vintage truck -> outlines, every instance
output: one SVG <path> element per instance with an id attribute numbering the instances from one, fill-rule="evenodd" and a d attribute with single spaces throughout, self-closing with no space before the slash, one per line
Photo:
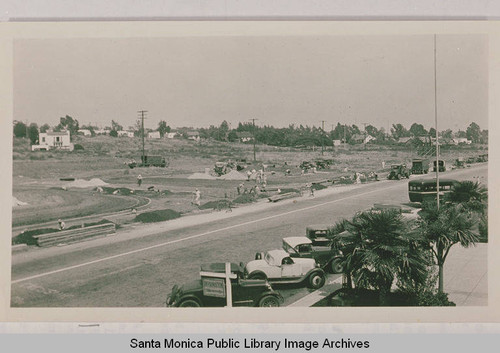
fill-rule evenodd
<path id="1" fill-rule="evenodd" d="M 213 263 L 201 265 L 200 279 L 192 281 L 181 286 L 175 285 L 166 300 L 166 307 L 223 307 L 227 305 L 225 286 L 225 280 L 220 275 L 225 273 L 225 263 Z M 283 298 L 280 293 L 274 290 L 267 280 L 263 279 L 248 279 L 243 276 L 243 266 L 233 263 L 230 265 L 231 277 L 232 306 L 278 307 L 283 302 Z"/>
<path id="2" fill-rule="evenodd" d="M 401 164 L 395 164 L 391 166 L 390 174 L 389 172 L 388 178 L 389 180 L 393 180 L 394 179 L 399 180 L 402 178 L 409 178 L 410 174 L 410 172 L 406 166 L 407 165 Z"/>
<path id="3" fill-rule="evenodd" d="M 313 246 L 311 240 L 306 237 L 288 237 L 283 239 L 283 249 L 293 258 L 313 258 L 320 267 L 327 271 L 334 273 L 343 273 L 343 264 L 342 266 L 343 255 L 341 251 L 333 248 L 330 246 Z"/>
<path id="4" fill-rule="evenodd" d="M 427 174 L 429 170 L 429 160 L 427 159 L 414 159 L 412 160 L 412 164 L 411 173 L 414 174 Z"/>
<path id="5" fill-rule="evenodd" d="M 446 162 L 443 160 L 439 160 L 438 162 L 439 168 L 439 172 L 445 172 L 446 170 Z M 435 159 L 433 162 L 433 172 L 436 172 L 436 166 L 437 164 Z"/>
<path id="6" fill-rule="evenodd" d="M 152 155 L 143 155 L 145 156 L 141 156 L 141 163 L 138 164 L 135 160 L 128 162 L 128 166 L 132 169 L 136 167 L 152 167 L 150 166 L 159 167 L 166 167 L 167 165 L 166 159 L 162 156 Z"/>

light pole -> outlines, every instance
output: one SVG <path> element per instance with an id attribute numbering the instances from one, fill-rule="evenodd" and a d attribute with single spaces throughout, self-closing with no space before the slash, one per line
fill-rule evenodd
<path id="1" fill-rule="evenodd" d="M 434 83 L 435 115 L 435 126 L 436 134 L 435 132 L 436 140 L 436 184 L 437 208 L 439 211 L 440 203 L 440 198 L 439 191 L 440 193 L 439 176 L 439 147 L 438 132 L 437 99 L 437 80 L 436 57 L 436 33 L 434 36 Z"/>
<path id="2" fill-rule="evenodd" d="M 255 118 L 253 118 L 249 120 L 251 120 L 253 125 L 253 155 L 254 163 L 256 160 L 256 146 L 255 129 L 255 120 L 259 120 Z"/>

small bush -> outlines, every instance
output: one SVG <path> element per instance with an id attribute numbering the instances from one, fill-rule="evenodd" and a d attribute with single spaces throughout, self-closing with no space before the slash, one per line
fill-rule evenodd
<path id="1" fill-rule="evenodd" d="M 240 204 L 251 203 L 255 201 L 255 197 L 254 196 L 249 194 L 244 194 L 246 195 L 242 195 L 233 200 L 233 204 L 234 203 Z"/>
<path id="2" fill-rule="evenodd" d="M 327 187 L 321 184 L 312 184 L 312 188 L 315 190 L 319 190 L 326 189 Z"/>
<path id="3" fill-rule="evenodd" d="M 83 151 L 84 149 L 84 147 L 80 144 L 74 144 L 74 151 L 79 151 L 79 150 Z"/>
<path id="4" fill-rule="evenodd" d="M 218 210 L 220 209 L 229 208 L 231 205 L 231 201 L 222 199 L 223 200 L 210 201 L 204 204 L 199 207 L 201 209 L 214 209 Z"/>
<path id="5" fill-rule="evenodd" d="M 145 212 L 140 214 L 135 217 L 135 221 L 141 222 L 144 223 L 149 223 L 160 222 L 178 218 L 181 216 L 181 213 L 170 209 L 163 209 L 165 210 L 160 210 L 148 212 Z"/>

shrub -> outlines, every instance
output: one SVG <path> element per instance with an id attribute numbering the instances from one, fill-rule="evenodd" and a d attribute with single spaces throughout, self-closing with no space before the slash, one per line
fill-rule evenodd
<path id="1" fill-rule="evenodd" d="M 233 204 L 234 203 L 240 204 L 251 203 L 255 201 L 255 197 L 253 195 L 247 194 L 243 194 L 245 195 L 242 195 L 233 200 Z"/>
<path id="2" fill-rule="evenodd" d="M 163 210 L 158 210 L 149 212 L 145 212 L 140 214 L 135 217 L 135 221 L 146 223 L 160 222 L 178 218 L 181 216 L 181 213 L 170 209 L 165 209 Z"/>
<path id="3" fill-rule="evenodd" d="M 80 144 L 74 144 L 74 151 L 83 150 L 84 150 L 84 147 Z"/>
<path id="4" fill-rule="evenodd" d="M 231 201 L 223 199 L 222 200 L 210 201 L 204 204 L 199 207 L 201 209 L 213 209 L 218 210 L 226 208 L 229 208 L 231 205 Z"/>
<path id="5" fill-rule="evenodd" d="M 327 187 L 321 184 L 312 184 L 312 188 L 315 190 L 321 190 L 327 188 Z"/>

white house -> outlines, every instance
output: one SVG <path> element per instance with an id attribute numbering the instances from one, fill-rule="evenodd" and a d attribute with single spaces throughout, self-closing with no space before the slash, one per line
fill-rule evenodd
<path id="1" fill-rule="evenodd" d="M 108 130 L 100 129 L 98 130 L 96 130 L 94 131 L 96 135 L 106 135 L 110 132 Z"/>
<path id="2" fill-rule="evenodd" d="M 153 139 L 160 139 L 161 137 L 160 132 L 158 131 L 153 131 L 148 133 L 148 138 Z"/>
<path id="3" fill-rule="evenodd" d="M 462 144 L 471 144 L 472 142 L 473 141 L 466 139 L 468 138 L 463 138 L 455 137 L 457 138 L 453 138 L 453 140 L 452 140 L 455 145 Z"/>
<path id="4" fill-rule="evenodd" d="M 186 131 L 187 137 L 190 140 L 198 141 L 200 140 L 200 136 L 198 131 L 188 131 L 187 133 Z"/>
<path id="5" fill-rule="evenodd" d="M 78 132 L 78 134 L 80 134 L 84 136 L 90 136 L 92 135 L 90 130 L 86 129 L 79 129 Z"/>
<path id="6" fill-rule="evenodd" d="M 176 137 L 177 136 L 177 132 L 171 132 L 167 133 L 163 136 L 168 139 L 172 139 Z"/>
<path id="7" fill-rule="evenodd" d="M 342 141 L 343 140 L 333 140 L 333 146 L 340 146 Z"/>
<path id="8" fill-rule="evenodd" d="M 249 132 L 245 131 L 241 132 L 238 132 L 236 133 L 238 137 L 241 142 L 246 142 L 253 141 L 253 134 Z"/>
<path id="9" fill-rule="evenodd" d="M 39 134 L 39 145 L 32 145 L 32 151 L 40 150 L 61 149 L 72 151 L 74 147 L 70 140 L 70 131 L 65 131 L 57 132 L 47 131 L 49 132 Z"/>
<path id="10" fill-rule="evenodd" d="M 120 130 L 122 131 L 117 131 L 118 137 L 127 137 L 131 138 L 134 137 L 134 132 L 132 131 L 128 131 Z"/>

